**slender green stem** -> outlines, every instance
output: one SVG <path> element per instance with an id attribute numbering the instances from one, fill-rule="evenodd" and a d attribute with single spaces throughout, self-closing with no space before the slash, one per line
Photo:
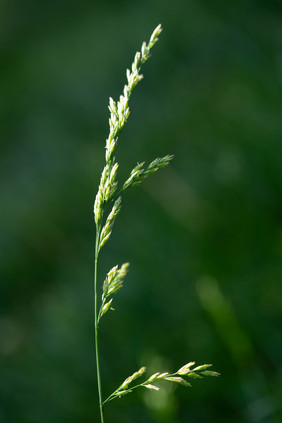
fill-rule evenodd
<path id="1" fill-rule="evenodd" d="M 95 324 L 95 343 L 96 361 L 97 377 L 97 381 L 99 400 L 100 415 L 101 423 L 104 423 L 103 410 L 102 392 L 101 387 L 100 364 L 99 359 L 99 354 L 98 331 L 98 317 L 97 294 L 97 281 L 98 261 L 99 249 L 100 233 L 101 229 L 100 226 L 97 226 L 96 231 L 95 255 L 94 274 L 94 302 Z"/>

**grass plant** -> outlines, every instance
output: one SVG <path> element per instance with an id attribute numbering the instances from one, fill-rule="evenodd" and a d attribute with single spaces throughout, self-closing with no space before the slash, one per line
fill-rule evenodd
<path id="1" fill-rule="evenodd" d="M 120 266 L 116 265 L 107 274 L 103 284 L 102 297 L 98 304 L 98 261 L 101 250 L 107 243 L 111 235 L 115 221 L 121 210 L 122 198 L 123 193 L 130 188 L 138 185 L 147 177 L 161 168 L 169 164 L 174 156 L 168 155 L 154 160 L 146 167 L 145 162 L 139 163 L 134 167 L 125 182 L 119 186 L 117 179 L 118 165 L 115 156 L 119 136 L 129 117 L 129 100 L 134 89 L 143 77 L 140 72 L 142 67 L 150 57 L 151 51 L 157 42 L 162 30 L 161 25 L 158 25 L 153 32 L 148 43 L 143 42 L 140 52 L 136 52 L 131 69 L 126 71 L 127 81 L 122 94 L 117 102 L 110 98 L 109 103 L 110 117 L 109 122 L 110 132 L 106 141 L 105 160 L 105 165 L 101 175 L 100 182 L 94 205 L 94 216 L 96 227 L 95 258 L 94 265 L 94 300 L 95 322 L 95 341 L 97 381 L 100 415 L 100 422 L 104 423 L 104 415 L 103 410 L 106 403 L 130 393 L 137 388 L 143 388 L 158 391 L 159 387 L 155 384 L 162 380 L 189 387 L 191 379 L 206 376 L 216 376 L 220 374 L 210 370 L 211 364 L 206 364 L 195 367 L 195 362 L 189 362 L 173 373 L 165 372 L 156 372 L 142 382 L 135 382 L 145 374 L 146 368 L 142 367 L 130 376 L 126 378 L 122 384 L 103 400 L 100 366 L 99 331 L 102 317 L 112 308 L 113 296 L 122 286 L 129 267 L 129 263 L 125 263 Z"/>

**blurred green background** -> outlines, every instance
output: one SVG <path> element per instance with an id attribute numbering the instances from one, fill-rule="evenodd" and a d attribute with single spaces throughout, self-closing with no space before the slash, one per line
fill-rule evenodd
<path id="1" fill-rule="evenodd" d="M 143 69 L 145 78 L 135 91 L 131 103 L 131 117 L 120 139 L 118 157 L 121 181 L 136 163 L 170 153 L 176 155 L 172 164 L 127 194 L 111 240 L 101 256 L 100 283 L 113 265 L 130 260 L 131 268 L 123 289 L 115 297 L 115 312 L 104 317 L 101 336 L 103 391 L 107 395 L 126 377 L 145 364 L 152 371 L 175 370 L 187 362 L 211 363 L 223 376 L 194 382 L 192 390 L 165 383 L 159 393 L 140 391 L 109 404 L 105 411 L 107 423 L 221 423 L 282 423 L 282 417 L 282 331 L 282 260 L 282 124 L 282 6 L 280 1 L 167 0 L 133 1 L 2 0 L 0 4 L 1 91 L 0 112 L 1 123 L 0 166 L 1 205 L 0 212 L 0 423 L 98 423 L 93 330 L 93 203 L 104 160 L 104 145 L 108 130 L 108 97 L 118 98 L 125 82 L 125 68 L 129 67 L 136 51 L 158 23 L 162 23 L 164 31 L 150 61 Z"/>

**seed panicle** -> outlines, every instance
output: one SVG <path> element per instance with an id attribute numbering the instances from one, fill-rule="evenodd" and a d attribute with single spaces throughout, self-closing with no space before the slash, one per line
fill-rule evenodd
<path id="1" fill-rule="evenodd" d="M 122 288 L 124 279 L 128 271 L 129 263 L 124 263 L 121 267 L 115 266 L 109 271 L 103 284 L 102 302 L 98 316 L 98 323 L 102 316 L 111 308 L 112 298 L 107 302 L 107 299 L 121 288 Z"/>
<path id="2" fill-rule="evenodd" d="M 195 364 L 195 362 L 190 362 L 185 365 L 181 367 L 178 371 L 174 373 L 164 372 L 163 373 L 157 372 L 153 374 L 145 381 L 134 386 L 130 386 L 130 390 L 128 390 L 128 386 L 135 380 L 144 374 L 147 368 L 143 367 L 141 369 L 130 376 L 121 384 L 117 390 L 112 393 L 104 402 L 105 403 L 114 399 L 120 396 L 132 391 L 137 388 L 144 387 L 150 390 L 158 391 L 161 388 L 151 383 L 163 380 L 169 382 L 176 383 L 183 386 L 187 387 L 191 387 L 191 383 L 182 376 L 190 377 L 192 375 L 193 378 L 203 379 L 203 376 L 217 376 L 221 375 L 217 372 L 204 370 L 212 365 L 206 364 L 191 369 Z"/>
<path id="3" fill-rule="evenodd" d="M 106 143 L 105 159 L 106 163 L 102 174 L 94 205 L 94 215 L 96 226 L 99 226 L 103 220 L 104 211 L 110 201 L 115 198 L 118 185 L 117 180 L 117 173 L 118 165 L 115 158 L 115 152 L 119 135 L 127 121 L 130 113 L 129 106 L 129 100 L 133 91 L 138 83 L 143 79 L 143 75 L 139 74 L 144 63 L 149 59 L 151 50 L 155 45 L 162 30 L 161 25 L 157 25 L 150 38 L 148 45 L 143 41 L 141 51 L 136 53 L 131 68 L 126 70 L 127 83 L 123 89 L 123 94 L 120 95 L 119 99 L 116 103 L 111 96 L 109 99 L 109 109 L 110 113 L 109 124 L 110 131 Z M 123 186 L 121 192 L 131 186 L 135 186 L 142 182 L 145 177 L 164 166 L 171 160 L 170 156 L 165 156 L 164 158 L 155 160 L 149 165 L 147 169 L 142 169 L 141 165 L 137 165 L 132 171 L 130 176 Z M 105 244 L 110 235 L 106 236 L 103 232 L 103 243 L 100 247 Z"/>
<path id="4" fill-rule="evenodd" d="M 118 171 L 119 165 L 116 160 L 115 154 L 119 136 L 130 115 L 129 100 L 135 88 L 142 79 L 141 68 L 150 57 L 151 51 L 156 44 L 163 28 L 159 24 L 153 32 L 148 43 L 143 42 L 140 51 L 135 54 L 131 68 L 126 70 L 126 83 L 117 102 L 110 96 L 108 108 L 110 113 L 109 122 L 109 134 L 106 140 L 105 155 L 105 164 L 101 176 L 94 204 L 94 217 L 96 229 L 95 268 L 94 272 L 95 318 L 95 336 L 96 356 L 97 378 L 101 423 L 103 422 L 103 406 L 110 401 L 128 394 L 138 387 L 143 387 L 149 390 L 158 391 L 160 388 L 151 382 L 170 382 L 189 387 L 191 386 L 187 378 L 202 378 L 206 376 L 219 376 L 218 372 L 208 370 L 212 364 L 206 364 L 194 367 L 195 362 L 190 362 L 184 365 L 176 373 L 162 372 L 156 372 L 143 382 L 134 384 L 136 380 L 144 375 L 146 368 L 142 367 L 126 379 L 106 400 L 102 401 L 98 340 L 98 328 L 101 317 L 111 309 L 113 300 L 112 295 L 121 289 L 129 268 L 129 263 L 123 263 L 121 267 L 115 266 L 108 272 L 103 284 L 103 288 L 100 309 L 97 308 L 97 280 L 98 258 L 100 250 L 107 242 L 111 235 L 115 221 L 121 210 L 122 199 L 121 194 L 129 188 L 139 185 L 142 181 L 156 171 L 169 164 L 174 156 L 170 155 L 155 159 L 146 167 L 145 162 L 139 163 L 133 168 L 129 176 L 120 188 L 118 188 Z"/>

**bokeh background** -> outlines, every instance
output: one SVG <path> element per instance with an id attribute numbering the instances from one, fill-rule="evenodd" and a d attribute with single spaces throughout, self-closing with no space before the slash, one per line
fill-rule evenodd
<path id="1" fill-rule="evenodd" d="M 93 203 L 104 160 L 104 145 L 108 130 L 108 97 L 118 98 L 125 82 L 125 68 L 129 67 L 136 51 L 159 22 L 163 23 L 164 31 L 151 59 L 143 69 L 145 78 L 135 91 L 131 103 L 131 117 L 121 136 L 118 153 L 121 181 L 138 161 L 148 161 L 168 153 L 176 155 L 171 166 L 148 179 L 124 198 L 123 209 L 109 244 L 101 256 L 100 283 L 113 265 L 130 260 L 131 268 L 123 289 L 115 297 L 115 312 L 104 317 L 101 334 L 103 392 L 108 395 L 126 377 L 143 365 L 152 371 L 177 369 L 186 362 L 212 363 L 222 376 L 193 382 L 191 390 L 165 383 L 159 393 L 140 391 L 113 402 L 105 409 L 107 423 L 221 423 L 282 423 L 281 351 L 282 269 L 282 124 L 282 9 L 280 1 L 162 0 L 66 1 L 2 0 L 0 4 L 1 92 L 0 188 L 1 192 L 0 225 L 0 423 L 98 423 L 93 331 Z"/>

